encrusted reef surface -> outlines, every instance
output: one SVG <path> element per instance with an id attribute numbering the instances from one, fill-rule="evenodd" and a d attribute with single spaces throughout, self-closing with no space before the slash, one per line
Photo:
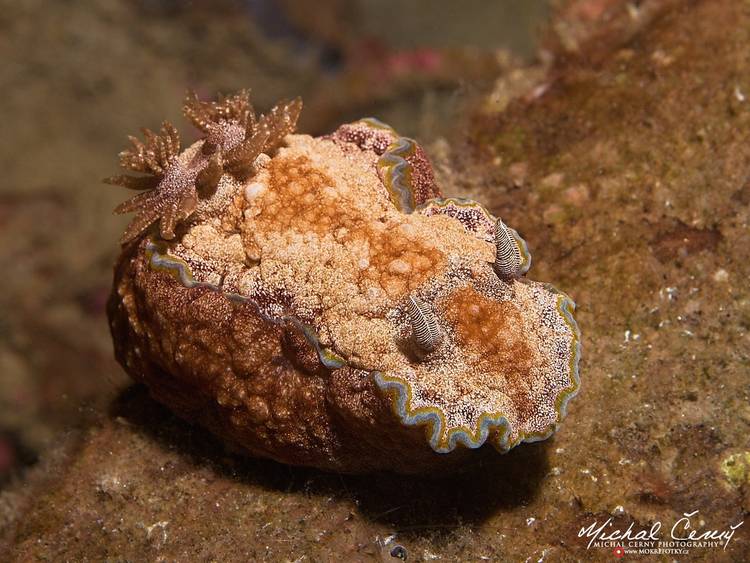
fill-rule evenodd
<path id="1" fill-rule="evenodd" d="M 580 366 L 587 383 L 571 406 L 570 416 L 551 440 L 514 449 L 504 456 L 481 450 L 463 473 L 449 477 L 343 476 L 237 457 L 200 429 L 190 429 L 136 387 L 121 395 L 108 414 L 80 440 L 49 453 L 30 493 L 11 490 L 1 498 L 21 515 L 5 526 L 11 557 L 17 560 L 107 558 L 182 560 L 389 560 L 400 545 L 410 560 L 612 560 L 612 548 L 590 548 L 578 530 L 611 517 L 615 526 L 647 529 L 661 521 L 663 537 L 683 514 L 699 511 L 692 523 L 700 529 L 724 530 L 746 519 L 750 509 L 749 463 L 750 401 L 747 376 L 750 371 L 750 229 L 750 6 L 739 1 L 677 2 L 622 46 L 601 46 L 606 56 L 579 57 L 558 73 L 555 68 L 500 113 L 487 113 L 498 106 L 484 103 L 472 122 L 466 147 L 432 146 L 439 183 L 480 201 L 523 234 L 534 254 L 534 277 L 555 283 L 576 298 L 586 353 Z M 745 522 L 726 548 L 697 547 L 669 559 L 737 562 L 750 558 L 750 536 Z"/>

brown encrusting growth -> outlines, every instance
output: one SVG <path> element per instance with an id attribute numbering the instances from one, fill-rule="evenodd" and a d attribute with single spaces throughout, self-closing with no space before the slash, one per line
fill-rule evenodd
<path id="1" fill-rule="evenodd" d="M 133 136 L 129 137 L 133 147 L 120 153 L 120 164 L 123 168 L 149 175 L 144 177 L 121 175 L 110 177 L 105 182 L 129 188 L 148 191 L 137 195 L 116 207 L 114 212 L 118 214 L 136 212 L 136 216 L 128 226 L 122 238 L 123 243 L 130 241 L 156 221 L 160 220 L 160 235 L 165 238 L 174 238 L 174 226 L 178 221 L 187 217 L 194 209 L 197 199 L 193 181 L 174 166 L 180 151 L 180 141 L 178 132 L 172 124 L 165 121 L 158 135 L 147 129 L 143 129 L 145 143 Z"/>
<path id="2" fill-rule="evenodd" d="M 140 190 L 150 190 L 126 201 L 114 210 L 118 214 L 136 212 L 136 216 L 123 234 L 121 241 L 124 245 L 133 240 L 158 220 L 160 225 L 159 234 L 163 239 L 174 239 L 176 225 L 190 216 L 195 209 L 199 198 L 208 198 L 215 192 L 225 172 L 238 179 L 243 179 L 252 175 L 256 158 L 262 153 L 271 153 L 286 135 L 294 131 L 302 106 L 301 98 L 279 103 L 266 114 L 257 117 L 250 102 L 248 91 L 244 90 L 237 94 L 214 101 L 200 101 L 194 93 L 187 94 L 182 112 L 204 135 L 198 152 L 189 159 L 178 161 L 180 142 L 177 130 L 170 122 L 164 122 L 160 135 L 143 128 L 145 143 L 133 136 L 129 138 L 134 147 L 120 153 L 120 164 L 123 168 L 148 175 L 139 177 L 122 175 L 107 178 L 104 182 Z"/>
<path id="3" fill-rule="evenodd" d="M 474 201 L 458 203 L 474 212 L 457 215 L 441 198 L 427 156 L 417 143 L 370 119 L 323 138 L 289 134 L 299 114 L 300 102 L 279 105 L 257 120 L 245 92 L 214 103 L 187 99 L 184 112 L 205 137 L 177 156 L 169 150 L 151 171 L 162 178 L 147 202 L 172 194 L 192 196 L 189 206 L 177 205 L 179 212 L 164 216 L 159 208 L 142 210 L 146 218 L 161 216 L 162 237 L 145 237 L 123 250 L 108 310 L 118 359 L 132 377 L 147 384 L 154 396 L 184 417 L 199 422 L 253 454 L 289 463 L 348 472 L 391 470 L 407 473 L 454 465 L 487 441 L 504 452 L 528 438 L 538 439 L 552 434 L 577 386 L 578 335 L 570 300 L 539 283 L 498 277 L 492 264 L 506 260 L 476 222 L 494 227 L 496 220 Z M 469 318 L 457 314 L 468 307 Z M 176 233 L 174 216 L 182 222 Z"/>
<path id="4" fill-rule="evenodd" d="M 205 134 L 205 139 L 200 151 L 207 156 L 220 151 L 224 170 L 238 178 L 246 177 L 251 174 L 255 160 L 261 152 L 270 154 L 279 144 L 284 137 L 295 130 L 297 121 L 302 108 L 302 102 L 300 98 L 277 104 L 267 114 L 257 117 L 249 98 L 249 91 L 243 90 L 237 94 L 221 98 L 216 102 L 199 100 L 193 91 L 187 95 L 183 108 L 183 112 L 193 125 Z"/>
<path id="5" fill-rule="evenodd" d="M 196 127 L 208 136 L 219 122 L 233 122 L 247 131 L 252 131 L 256 120 L 254 109 L 250 101 L 248 90 L 243 90 L 231 96 L 219 96 L 218 101 L 201 101 L 195 92 L 188 92 L 183 105 L 183 113 L 191 122 Z M 219 143 L 221 139 L 215 139 L 215 144 Z"/>

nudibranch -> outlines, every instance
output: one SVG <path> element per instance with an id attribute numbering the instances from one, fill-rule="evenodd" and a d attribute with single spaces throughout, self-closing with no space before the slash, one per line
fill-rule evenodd
<path id="1" fill-rule="evenodd" d="M 116 209 L 137 214 L 124 236 L 108 310 L 117 359 L 134 379 L 147 385 L 152 395 L 185 419 L 197 421 L 243 451 L 287 463 L 353 473 L 381 470 L 412 473 L 453 466 L 487 443 L 503 453 L 521 443 L 545 439 L 555 431 L 579 385 L 580 338 L 571 298 L 551 286 L 525 279 L 532 260 L 522 236 L 475 201 L 443 197 L 424 149 L 372 117 L 341 126 L 328 136 L 314 137 L 293 133 L 302 102 L 285 102 L 257 118 L 246 92 L 208 103 L 189 95 L 183 112 L 202 134 L 200 140 L 182 151 L 176 129 L 166 122 L 159 134 L 145 130 L 145 142 L 133 139 L 133 148 L 121 154 L 121 164 L 142 176 L 115 176 L 109 182 L 144 191 Z"/>

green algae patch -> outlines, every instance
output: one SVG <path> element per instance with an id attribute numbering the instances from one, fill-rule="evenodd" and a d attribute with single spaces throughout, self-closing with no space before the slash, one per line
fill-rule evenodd
<path id="1" fill-rule="evenodd" d="M 727 457 L 721 462 L 720 467 L 722 473 L 729 484 L 734 487 L 738 488 L 747 483 L 750 483 L 750 451 L 745 451 L 732 454 Z"/>

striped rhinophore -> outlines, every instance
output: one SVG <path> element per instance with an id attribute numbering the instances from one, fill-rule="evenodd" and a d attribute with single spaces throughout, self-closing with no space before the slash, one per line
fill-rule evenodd
<path id="1" fill-rule="evenodd" d="M 433 313 L 425 303 L 418 298 L 409 295 L 408 310 L 413 330 L 414 339 L 418 347 L 425 352 L 430 352 L 436 349 L 441 340 L 441 336 L 439 326 Z"/>
<path id="2" fill-rule="evenodd" d="M 506 280 L 516 279 L 522 276 L 528 269 L 530 265 L 530 256 L 524 241 L 516 232 L 505 225 L 501 219 L 497 219 L 495 230 L 495 235 L 496 255 L 494 265 L 494 269 L 499 278 Z"/>

